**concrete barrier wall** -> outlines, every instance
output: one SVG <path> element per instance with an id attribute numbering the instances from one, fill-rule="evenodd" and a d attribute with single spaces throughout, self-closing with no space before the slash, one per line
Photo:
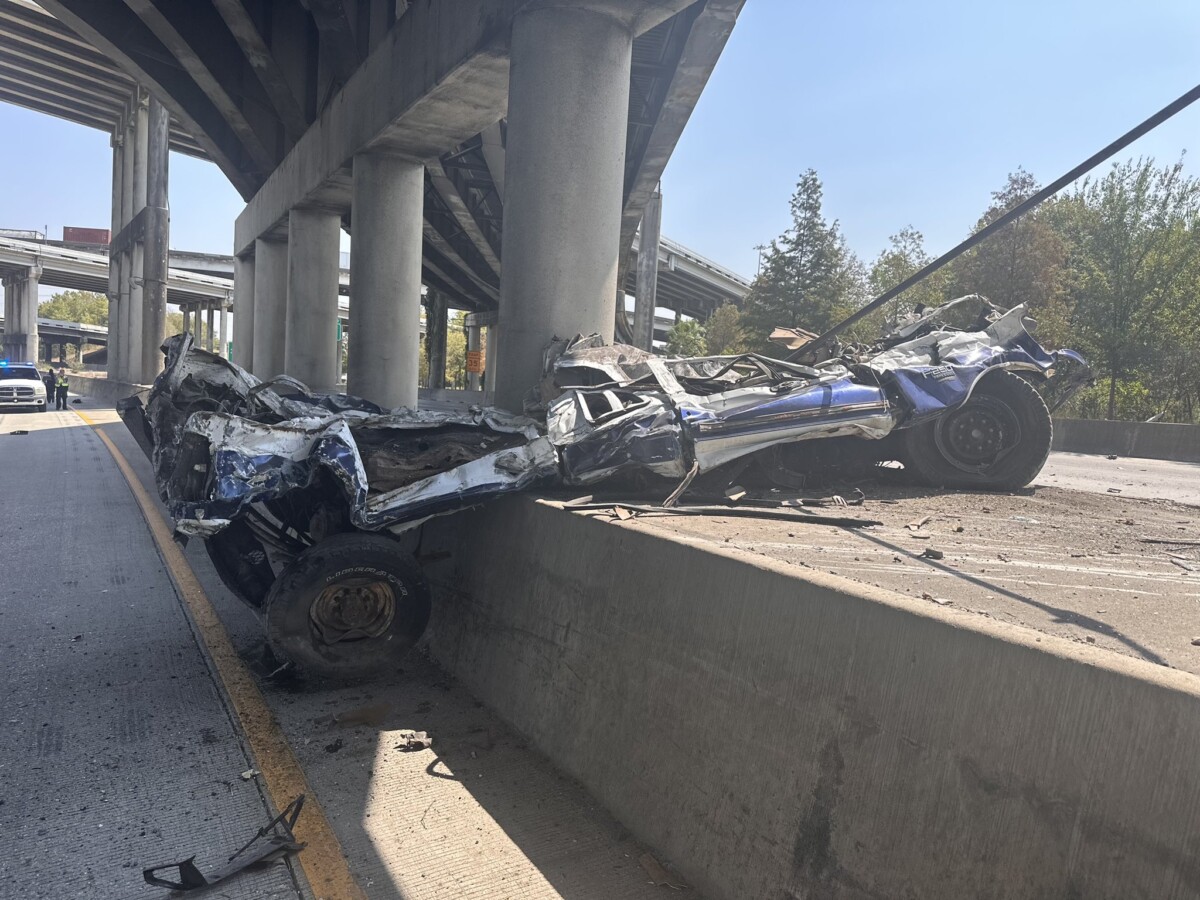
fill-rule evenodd
<path id="1" fill-rule="evenodd" d="M 1137 457 L 1200 463 L 1200 425 L 1161 423 L 1144 423 L 1096 420 L 1055 419 L 1052 449 L 1069 452 Z"/>
<path id="2" fill-rule="evenodd" d="M 70 391 L 81 396 L 92 398 L 105 403 L 113 403 L 140 391 L 148 390 L 148 386 L 112 381 L 102 377 L 92 377 L 70 374 L 68 378 Z"/>
<path id="3" fill-rule="evenodd" d="M 737 551 L 662 534 L 643 524 L 593 520 L 517 497 L 441 522 L 440 542 L 456 554 L 430 571 L 438 589 L 431 645 L 437 657 L 483 700 L 580 781 L 638 837 L 657 849 L 710 899 L 889 898 L 1200 898 L 1200 679 Z"/>

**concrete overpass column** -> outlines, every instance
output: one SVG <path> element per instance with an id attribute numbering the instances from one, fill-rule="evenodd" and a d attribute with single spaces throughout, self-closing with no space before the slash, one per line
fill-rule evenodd
<path id="1" fill-rule="evenodd" d="M 130 324 L 132 261 L 127 242 L 123 242 L 119 257 L 119 320 L 117 324 L 119 346 L 117 380 L 130 381 L 130 359 L 131 355 Z M 120 231 L 124 232 L 134 216 L 134 194 L 136 143 L 136 106 L 137 94 L 136 90 L 127 108 L 124 124 L 122 159 L 121 222 Z"/>
<path id="2" fill-rule="evenodd" d="M 254 312 L 255 258 L 251 256 L 235 257 L 234 264 L 234 310 L 233 333 L 233 361 L 244 369 L 253 372 Z"/>
<path id="3" fill-rule="evenodd" d="M 3 308 L 5 328 L 5 333 L 3 341 L 3 350 L 0 350 L 0 359 L 6 359 L 10 357 L 9 348 L 12 342 L 11 338 L 16 329 L 15 325 L 16 319 L 14 290 L 11 278 L 5 276 L 2 281 L 3 287 Z"/>
<path id="4" fill-rule="evenodd" d="M 124 126 L 118 123 L 110 139 L 113 156 L 111 228 L 109 249 L 108 312 L 108 338 L 106 348 L 106 377 L 111 380 L 119 380 L 121 344 L 120 331 L 122 283 L 121 276 L 121 255 L 115 249 L 115 240 L 123 226 L 124 156 Z"/>
<path id="5" fill-rule="evenodd" d="M 261 379 L 270 379 L 284 372 L 285 334 L 287 310 L 288 266 L 288 243 L 280 241 L 258 239 L 255 243 L 255 276 L 253 286 L 254 291 L 252 372 Z"/>
<path id="6" fill-rule="evenodd" d="M 367 152 L 354 157 L 352 212 L 355 233 L 350 262 L 351 294 L 347 391 L 388 407 L 417 407 L 419 363 L 424 171 L 422 162 Z"/>
<path id="7" fill-rule="evenodd" d="M 215 347 L 214 342 L 214 333 L 215 307 L 209 305 L 206 310 L 205 349 L 210 352 L 214 352 Z"/>
<path id="8" fill-rule="evenodd" d="M 228 326 L 229 302 L 227 298 L 221 302 L 219 314 L 218 341 L 218 354 L 223 358 L 229 358 L 228 341 Z"/>
<path id="9" fill-rule="evenodd" d="M 38 312 L 40 267 L 31 267 L 25 270 L 24 277 L 20 287 L 23 342 L 23 352 L 18 358 L 34 362 L 38 362 L 39 344 Z"/>
<path id="10" fill-rule="evenodd" d="M 468 324 L 466 328 L 467 342 L 467 353 L 482 351 L 482 326 Z M 468 367 L 468 388 L 476 392 L 482 388 L 482 372 L 471 371 Z"/>
<path id="11" fill-rule="evenodd" d="M 651 194 L 644 211 L 640 231 L 636 276 L 635 307 L 633 329 L 634 345 L 648 351 L 652 349 L 658 270 L 658 250 L 661 237 L 662 194 L 657 190 Z"/>
<path id="12" fill-rule="evenodd" d="M 503 230 L 504 261 L 495 352 L 496 405 L 520 412 L 525 393 L 539 381 L 543 347 L 552 338 L 597 332 L 609 339 L 613 336 L 633 33 L 630 27 L 612 14 L 576 0 L 559 5 L 541 4 L 515 17 L 512 34 L 505 182 L 506 203 Z"/>
<path id="13" fill-rule="evenodd" d="M 141 273 L 143 285 L 140 374 L 139 383 L 151 383 L 162 369 L 165 361 L 160 348 L 166 336 L 166 309 L 169 243 L 169 200 L 168 196 L 169 156 L 169 112 L 156 98 L 150 97 L 147 111 L 146 204 L 144 242 L 137 245 L 143 254 Z"/>
<path id="14" fill-rule="evenodd" d="M 127 329 L 122 336 L 126 349 L 124 356 L 126 380 L 132 383 L 143 383 L 143 356 L 144 338 L 143 329 L 145 296 L 144 285 L 145 248 L 142 240 L 131 240 L 128 254 L 129 266 L 129 305 Z M 133 154 L 133 170 L 131 222 L 147 205 L 148 148 L 149 128 L 148 117 L 149 95 L 139 88 L 135 94 L 131 133 Z"/>
<path id="15" fill-rule="evenodd" d="M 318 391 L 334 390 L 338 381 L 336 368 L 337 308 L 340 260 L 339 251 L 340 215 L 322 210 L 298 208 L 290 210 L 287 261 L 287 290 L 284 359 L 284 372 Z"/>

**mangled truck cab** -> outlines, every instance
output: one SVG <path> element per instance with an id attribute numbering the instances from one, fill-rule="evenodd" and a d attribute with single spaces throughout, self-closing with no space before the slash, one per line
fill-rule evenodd
<path id="1" fill-rule="evenodd" d="M 189 335 L 176 335 L 162 345 L 168 361 L 145 401 L 130 397 L 117 408 L 153 464 L 156 482 L 181 538 L 202 538 L 215 569 L 232 592 L 261 616 L 273 653 L 309 672 L 336 677 L 361 677 L 392 668 L 421 637 L 431 613 L 431 591 L 418 562 L 398 538 L 434 516 L 450 514 L 502 495 L 537 488 L 591 485 L 635 473 L 643 490 L 680 497 L 695 486 L 757 475 L 784 487 L 800 487 L 813 472 L 855 462 L 900 461 L 928 484 L 1005 491 L 1028 485 L 1045 462 L 1052 434 L 1046 397 L 1064 398 L 1089 378 L 1086 363 L 1071 351 L 1047 352 L 1032 336 L 1023 306 L 1005 311 L 972 296 L 913 316 L 870 347 L 847 348 L 819 364 L 803 365 L 754 354 L 672 360 L 592 336 L 552 342 L 546 351 L 543 381 L 532 391 L 523 416 L 485 407 L 456 411 L 385 409 L 350 395 L 313 393 L 292 378 L 260 380 L 216 355 L 195 349 Z M 953 318 L 978 307 L 968 325 L 953 325 Z"/>

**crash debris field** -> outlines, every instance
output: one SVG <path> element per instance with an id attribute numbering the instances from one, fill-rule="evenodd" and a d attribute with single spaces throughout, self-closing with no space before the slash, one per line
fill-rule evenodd
<path id="1" fill-rule="evenodd" d="M 1038 486 L 1013 494 L 946 492 L 916 486 L 862 485 L 868 497 L 855 513 L 884 524 L 865 528 L 845 528 L 719 517 L 649 518 L 643 527 L 669 530 L 880 587 L 934 604 L 953 607 L 1200 675 L 1199 619 L 1200 587 L 1200 509 L 1168 500 L 1130 499 L 1121 496 Z"/>

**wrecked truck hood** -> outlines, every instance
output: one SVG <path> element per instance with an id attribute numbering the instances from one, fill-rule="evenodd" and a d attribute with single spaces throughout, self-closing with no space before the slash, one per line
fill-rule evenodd
<path id="1" fill-rule="evenodd" d="M 363 530 L 400 529 L 440 514 L 456 511 L 503 493 L 524 490 L 557 474 L 557 454 L 533 421 L 492 409 L 451 412 L 388 410 L 347 394 L 314 394 L 294 379 L 280 378 L 266 383 L 216 355 L 193 348 L 190 335 L 177 335 L 164 344 L 168 364 L 143 403 L 137 396 L 121 402 L 117 409 L 151 459 L 160 494 L 182 535 L 211 537 L 254 508 L 280 502 L 304 489 L 345 505 L 352 525 Z"/>

